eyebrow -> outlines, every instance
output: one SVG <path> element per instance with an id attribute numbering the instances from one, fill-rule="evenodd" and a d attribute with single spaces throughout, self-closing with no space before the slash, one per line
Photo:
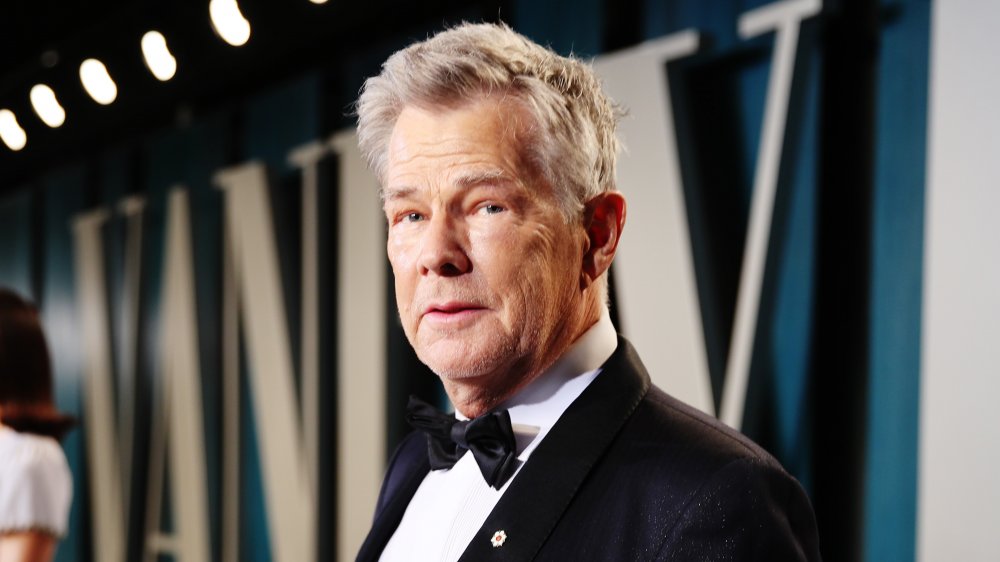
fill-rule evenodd
<path id="1" fill-rule="evenodd" d="M 383 203 L 395 200 L 406 198 L 416 191 L 415 187 L 407 186 L 403 186 L 399 187 L 390 187 L 382 189 L 382 197 Z"/>
<path id="2" fill-rule="evenodd" d="M 500 169 L 490 169 L 492 170 L 475 171 L 461 175 L 455 181 L 457 185 L 463 188 L 469 188 L 483 184 L 506 183 L 513 181 L 507 173 Z"/>
<path id="3" fill-rule="evenodd" d="M 458 187 L 466 189 L 487 184 L 506 184 L 514 181 L 509 174 L 500 169 L 489 169 L 491 170 L 476 171 L 465 173 L 459 176 L 454 180 Z M 383 191 L 383 201 L 385 202 L 407 198 L 417 191 L 418 188 L 408 185 L 386 187 Z"/>

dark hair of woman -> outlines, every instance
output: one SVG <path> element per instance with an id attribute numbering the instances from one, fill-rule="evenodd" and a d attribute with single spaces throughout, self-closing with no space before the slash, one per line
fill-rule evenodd
<path id="1" fill-rule="evenodd" d="M 56 410 L 53 399 L 53 381 L 50 355 L 37 310 L 33 305 L 10 290 L 0 287 L 0 423 L 18 431 L 61 439 L 65 433 L 75 425 L 75 419 Z"/>

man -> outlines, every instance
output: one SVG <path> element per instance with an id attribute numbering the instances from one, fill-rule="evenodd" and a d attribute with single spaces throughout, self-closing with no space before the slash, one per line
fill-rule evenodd
<path id="1" fill-rule="evenodd" d="M 617 111 L 588 65 L 561 57 L 500 25 L 461 25 L 394 54 L 365 86 L 358 102 L 360 147 L 381 184 L 400 319 L 418 357 L 440 376 L 460 422 L 412 402 L 409 420 L 422 430 L 407 437 L 390 460 L 371 531 L 357 559 L 361 560 L 819 560 L 814 518 L 805 493 L 772 457 L 745 437 L 650 386 L 649 377 L 631 346 L 616 334 L 608 316 L 606 276 L 625 224 L 626 202 L 614 186 Z"/>

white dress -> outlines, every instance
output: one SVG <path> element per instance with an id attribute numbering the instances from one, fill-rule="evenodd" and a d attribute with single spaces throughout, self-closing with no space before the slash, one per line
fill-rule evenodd
<path id="1" fill-rule="evenodd" d="M 7 427 L 0 427 L 0 534 L 22 531 L 42 531 L 61 539 L 66 533 L 68 516 L 72 495 L 72 476 L 63 450 L 55 439 L 27 433 L 19 433 Z"/>

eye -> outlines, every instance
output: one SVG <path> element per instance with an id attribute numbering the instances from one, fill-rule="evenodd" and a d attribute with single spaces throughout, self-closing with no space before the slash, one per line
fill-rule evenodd
<path id="1" fill-rule="evenodd" d="M 499 214 L 505 210 L 504 208 L 498 205 L 494 204 L 485 204 L 479 209 L 486 214 L 491 215 Z"/>
<path id="2" fill-rule="evenodd" d="M 403 222 L 418 222 L 424 220 L 424 215 L 420 213 L 416 212 L 410 212 L 402 215 L 401 220 Z"/>

